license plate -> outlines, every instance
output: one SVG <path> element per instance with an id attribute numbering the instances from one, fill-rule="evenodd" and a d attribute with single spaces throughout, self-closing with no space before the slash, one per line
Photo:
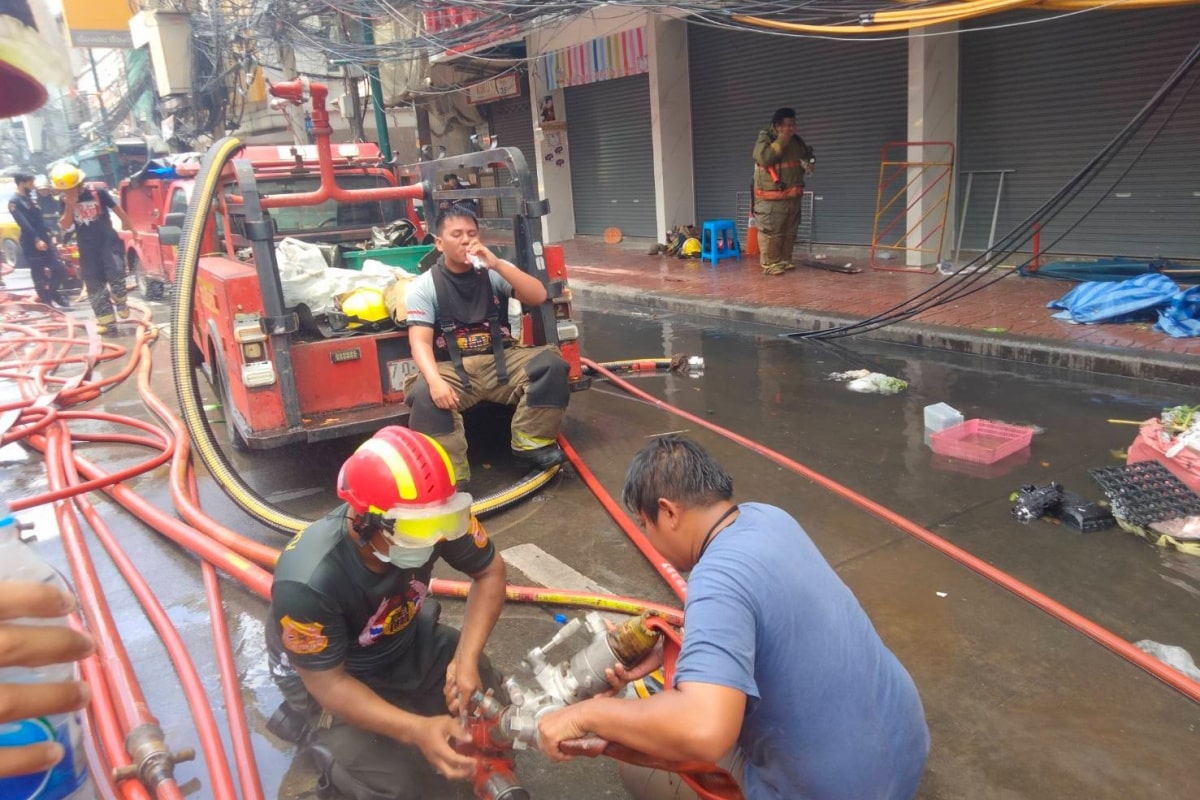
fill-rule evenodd
<path id="1" fill-rule="evenodd" d="M 393 393 L 403 392 L 405 383 L 409 377 L 419 374 L 419 369 L 414 360 L 410 359 L 387 361 L 387 367 L 390 386 L 389 391 Z"/>

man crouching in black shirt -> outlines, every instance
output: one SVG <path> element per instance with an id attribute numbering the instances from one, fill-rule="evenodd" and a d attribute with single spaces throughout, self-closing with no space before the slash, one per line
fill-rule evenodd
<path id="1" fill-rule="evenodd" d="M 266 636 L 272 676 L 286 698 L 271 727 L 308 747 L 321 773 L 321 784 L 355 800 L 404 800 L 447 795 L 446 779 L 468 779 L 473 772 L 475 760 L 453 750 L 453 741 L 469 739 L 457 718 L 476 690 L 498 689 L 500 681 L 482 651 L 503 607 L 506 584 L 505 567 L 478 521 L 470 514 L 471 496 L 456 490 L 455 476 L 446 453 L 432 439 L 407 428 L 392 426 L 381 429 L 346 461 L 339 474 L 337 493 L 347 503 L 306 528 L 285 547 L 276 567 Z M 427 600 L 433 564 L 439 558 L 472 578 L 462 632 L 438 623 L 437 601 Z"/>

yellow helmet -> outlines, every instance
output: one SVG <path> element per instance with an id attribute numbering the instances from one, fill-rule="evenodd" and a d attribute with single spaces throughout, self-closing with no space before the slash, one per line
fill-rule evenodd
<path id="1" fill-rule="evenodd" d="M 702 247 L 700 241 L 693 237 L 687 239 L 683 244 L 681 250 L 681 257 L 687 258 L 699 256 L 702 251 Z"/>
<path id="2" fill-rule="evenodd" d="M 389 318 L 382 290 L 372 287 L 358 287 L 343 297 L 341 303 L 342 313 L 351 318 L 347 327 L 354 328 L 362 324 L 381 322 Z"/>
<path id="3" fill-rule="evenodd" d="M 55 189 L 62 191 L 73 189 L 81 183 L 85 177 L 83 171 L 74 165 L 67 163 L 60 163 L 53 168 L 50 175 L 50 182 Z"/>

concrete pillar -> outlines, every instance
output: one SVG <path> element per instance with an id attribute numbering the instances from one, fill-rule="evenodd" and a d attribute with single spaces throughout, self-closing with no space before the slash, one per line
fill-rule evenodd
<path id="1" fill-rule="evenodd" d="M 538 183 L 538 195 L 549 200 L 550 214 L 542 218 L 542 234 L 544 243 L 553 243 L 572 239 L 575 234 L 575 223 L 568 137 L 565 121 L 570 111 L 566 108 L 565 93 L 560 89 L 547 92 L 545 78 L 540 74 L 541 62 L 535 60 L 529 73 L 531 104 L 535 137 L 535 152 L 530 164 L 530 169 L 536 171 Z M 552 99 L 555 112 L 555 122 L 545 122 L 540 118 L 543 101 L 548 94 Z"/>
<path id="2" fill-rule="evenodd" d="M 908 55 L 908 141 L 949 141 L 957 145 L 959 93 L 959 35 L 921 35 L 956 30 L 956 24 L 916 29 L 910 33 Z M 952 257 L 956 222 L 954 181 L 955 171 L 935 186 L 930 186 L 940 173 L 936 168 L 922 170 L 910 169 L 908 202 L 911 206 L 907 215 L 907 248 L 907 266 L 929 265 L 937 260 L 937 253 L 919 252 L 914 248 L 936 248 L 940 235 L 942 260 Z M 935 161 L 943 159 L 946 148 L 912 146 L 908 148 L 908 161 Z M 946 197 L 945 227 L 940 234 L 933 231 L 943 218 L 939 202 Z M 945 192 L 945 181 L 950 183 L 949 197 Z"/>
<path id="3" fill-rule="evenodd" d="M 691 99 L 687 42 L 687 23 L 679 19 L 652 14 L 647 16 L 647 40 L 656 204 L 657 233 L 660 241 L 667 231 L 677 225 L 696 224 L 694 196 Z"/>

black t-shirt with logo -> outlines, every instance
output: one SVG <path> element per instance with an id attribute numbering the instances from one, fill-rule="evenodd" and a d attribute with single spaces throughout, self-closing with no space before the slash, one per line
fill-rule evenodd
<path id="1" fill-rule="evenodd" d="M 347 506 L 343 505 L 306 528 L 285 547 L 276 566 L 266 633 L 271 672 L 277 679 L 294 673 L 292 666 L 317 672 L 344 664 L 348 673 L 357 678 L 368 676 L 408 649 L 415 634 L 414 621 L 429 589 L 433 564 L 439 557 L 461 572 L 473 574 L 485 569 L 495 557 L 494 546 L 474 519 L 472 533 L 453 541 L 438 544 L 428 564 L 416 569 L 390 568 L 379 574 L 367 569 L 346 531 Z"/>
<path id="2" fill-rule="evenodd" d="M 85 186 L 80 192 L 74 211 L 74 223 L 79 247 L 82 253 L 89 254 L 103 252 L 109 248 L 115 234 L 109 211 L 117 205 L 108 191 L 102 188 Z"/>

